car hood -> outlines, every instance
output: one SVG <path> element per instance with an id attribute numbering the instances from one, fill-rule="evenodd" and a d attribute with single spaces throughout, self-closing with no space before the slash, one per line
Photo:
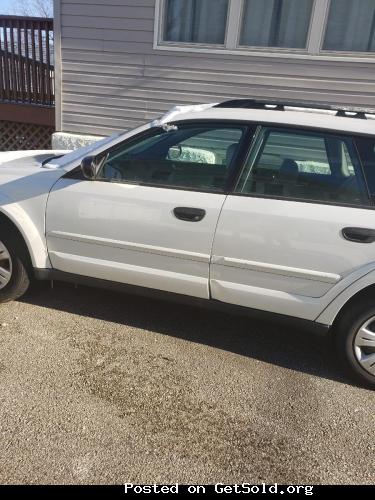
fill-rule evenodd
<path id="1" fill-rule="evenodd" d="M 9 177 L 14 178 L 27 176 L 36 171 L 43 172 L 42 165 L 51 160 L 63 156 L 70 151 L 48 150 L 34 150 L 32 151 L 20 151 L 0 152 L 0 180 Z"/>

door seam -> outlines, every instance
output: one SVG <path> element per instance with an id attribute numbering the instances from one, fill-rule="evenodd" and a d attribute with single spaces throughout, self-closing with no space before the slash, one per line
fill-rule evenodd
<path id="1" fill-rule="evenodd" d="M 217 231 L 220 221 L 223 209 L 229 195 L 225 195 L 225 196 L 221 207 L 219 213 L 215 227 L 213 234 L 212 240 L 209 257 L 208 281 L 208 300 L 212 300 L 211 287 L 211 270 L 213 254 L 214 245 Z"/>

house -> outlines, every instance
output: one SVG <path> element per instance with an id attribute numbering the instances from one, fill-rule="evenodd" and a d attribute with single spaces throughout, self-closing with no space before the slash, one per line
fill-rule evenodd
<path id="1" fill-rule="evenodd" d="M 55 147 L 74 147 L 121 130 L 132 128 L 156 117 L 176 104 L 215 102 L 226 99 L 244 97 L 268 97 L 375 108 L 375 0 L 245 0 L 55 0 L 55 54 L 57 74 L 56 89 L 56 131 L 53 141 Z"/>

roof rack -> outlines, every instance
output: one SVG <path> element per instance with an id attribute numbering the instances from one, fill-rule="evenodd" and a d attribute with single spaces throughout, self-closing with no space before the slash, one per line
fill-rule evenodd
<path id="1" fill-rule="evenodd" d="M 267 109 L 281 111 L 285 111 L 285 108 L 298 108 L 309 109 L 319 111 L 329 111 L 336 112 L 336 116 L 345 117 L 364 119 L 367 119 L 366 115 L 375 115 L 375 108 L 374 110 L 358 107 L 348 107 L 337 105 L 326 105 L 311 101 L 300 102 L 291 100 L 291 101 L 276 100 L 240 99 L 233 99 L 218 104 L 213 107 L 222 108 Z"/>

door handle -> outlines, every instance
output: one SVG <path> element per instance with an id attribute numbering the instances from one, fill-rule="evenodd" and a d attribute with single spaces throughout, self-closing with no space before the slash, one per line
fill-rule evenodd
<path id="1" fill-rule="evenodd" d="M 194 222 L 198 222 L 202 220 L 205 216 L 206 215 L 206 211 L 202 209 L 187 207 L 176 207 L 173 211 L 175 217 L 181 220 L 185 221 Z"/>
<path id="2" fill-rule="evenodd" d="M 345 239 L 349 241 L 360 243 L 371 243 L 375 241 L 375 230 L 373 229 L 353 227 L 347 227 L 342 230 L 342 234 Z"/>

